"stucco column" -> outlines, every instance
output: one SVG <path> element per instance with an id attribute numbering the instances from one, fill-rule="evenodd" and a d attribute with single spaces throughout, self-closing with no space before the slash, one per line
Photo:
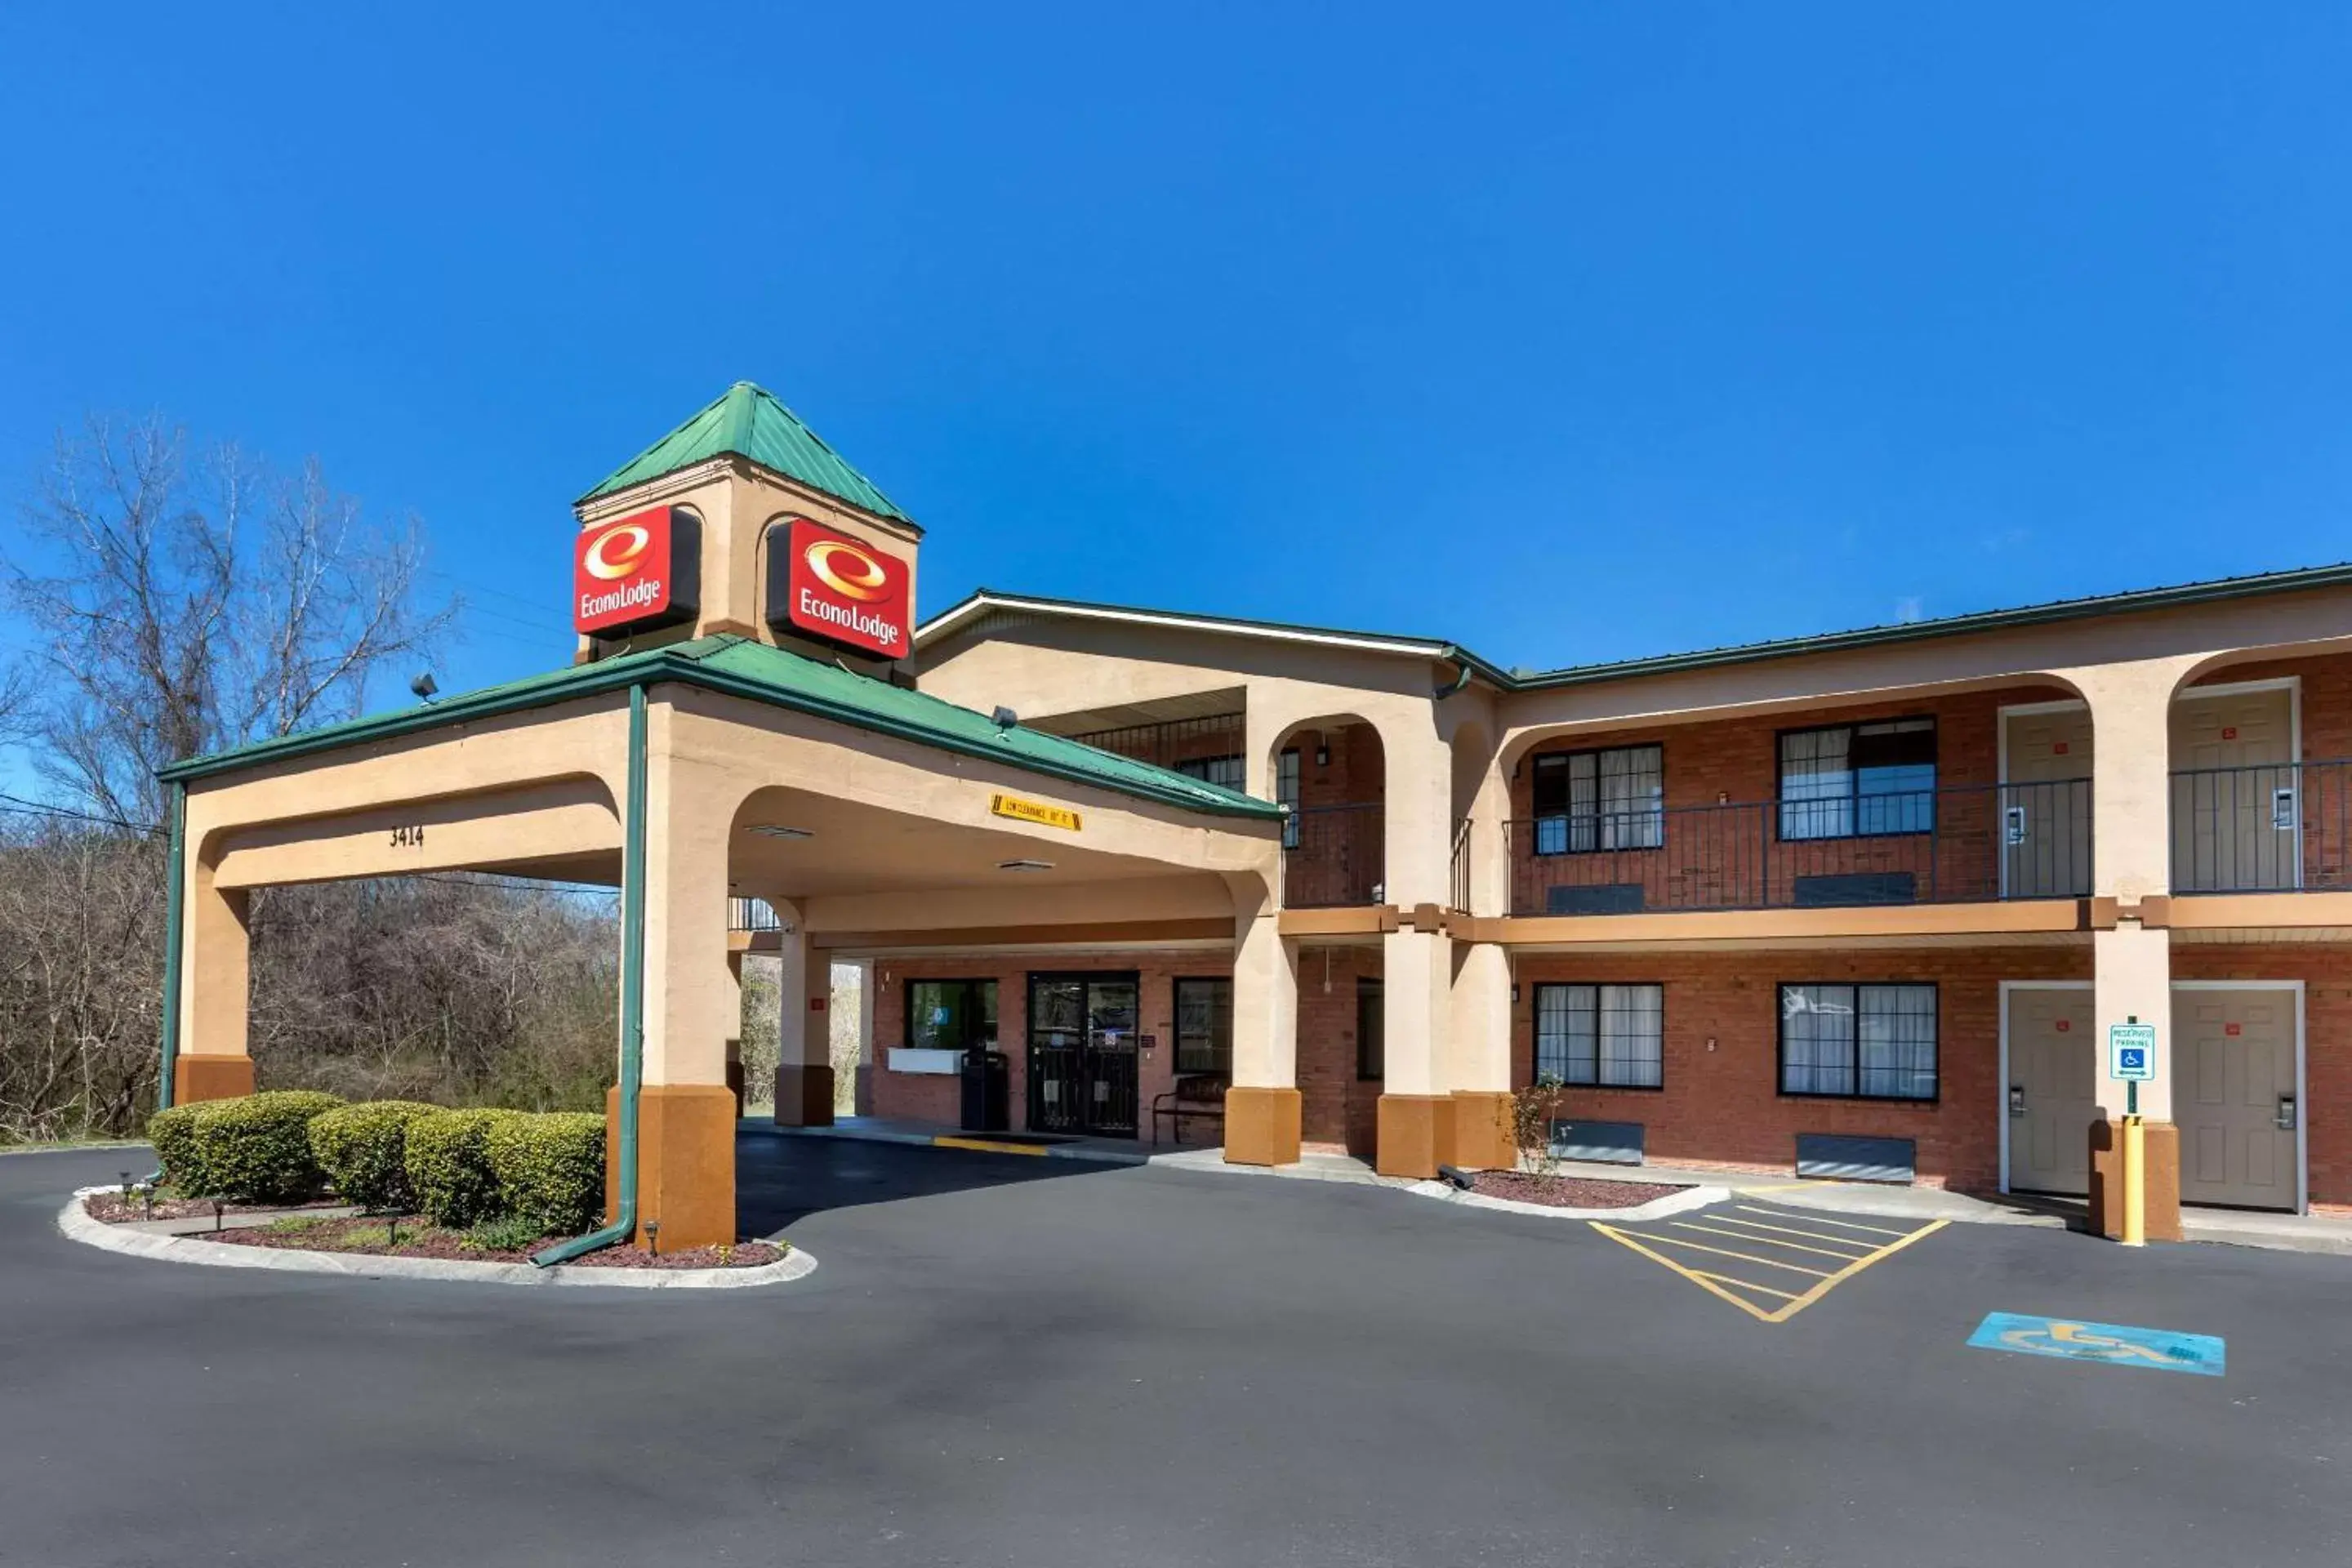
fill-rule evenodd
<path id="1" fill-rule="evenodd" d="M 731 1025 L 726 1043 L 725 1081 L 734 1099 L 736 1115 L 740 1118 L 743 1111 L 745 1094 L 744 1070 L 741 1057 L 741 993 L 744 949 L 737 945 L 736 933 L 730 932 L 727 963 L 730 987 L 734 998 L 729 1016 Z"/>
<path id="2" fill-rule="evenodd" d="M 779 902 L 774 906 L 784 928 L 780 935 L 779 1016 L 779 1053 L 774 1101 L 775 1121 L 782 1126 L 831 1126 L 835 1086 L 830 1059 L 829 963 L 824 952 L 811 947 L 800 909 Z"/>
<path id="3" fill-rule="evenodd" d="M 2095 931 L 2095 1026 L 2090 1042 L 2101 1119 L 2086 1131 L 2091 1145 L 2093 1221 L 2110 1234 L 2120 1234 L 2120 1126 L 2126 1105 L 2125 1086 L 2108 1079 L 2105 1043 L 2108 1026 L 2135 1019 L 2158 1026 L 2157 1078 L 2139 1087 L 2138 1110 L 2147 1121 L 2147 1178 L 2145 1185 L 2147 1234 L 2159 1240 L 2179 1238 L 2178 1132 L 2172 1121 L 2173 1071 L 2178 1042 L 2173 1038 L 2169 939 L 2162 910 L 2168 890 L 2171 849 L 2170 715 L 2174 691 L 2201 658 L 2181 657 L 2057 671 L 2083 693 L 2091 709 L 2095 743 L 2093 784 L 2094 909 L 2116 910 L 2111 925 Z"/>
<path id="4" fill-rule="evenodd" d="M 876 968 L 871 961 L 859 961 L 856 965 L 858 975 L 858 1030 L 859 1048 L 853 1091 L 853 1112 L 859 1117 L 874 1116 L 874 1076 L 876 1066 Z"/>
<path id="5" fill-rule="evenodd" d="M 1454 1161 L 1454 1113 L 1450 1083 L 1454 943 L 1443 931 L 1408 927 L 1382 936 L 1384 1056 L 1382 1091 L 1378 1101 L 1376 1167 L 1382 1175 L 1434 1176 L 1438 1163 Z"/>
<path id="6" fill-rule="evenodd" d="M 1507 954 L 1500 943 L 1458 942 L 1452 944 L 1451 1026 L 1447 1073 L 1454 1106 L 1453 1163 L 1483 1168 L 1513 1168 L 1517 1162 L 1511 1134 L 1510 978 Z"/>
<path id="7" fill-rule="evenodd" d="M 244 889 L 215 889 L 211 869 L 192 858 L 184 872 L 188 879 L 183 931 L 181 1019 L 173 1076 L 174 1101 L 181 1104 L 245 1096 L 255 1091 L 255 1073 L 247 1045 L 249 968 L 249 893 Z"/>
<path id="8" fill-rule="evenodd" d="M 1226 1098 L 1224 1159 L 1229 1163 L 1273 1166 L 1298 1161 L 1303 1122 L 1303 1102 L 1297 1082 L 1297 947 L 1281 937 L 1272 890 L 1254 879 L 1234 879 L 1237 906 L 1234 983 L 1232 1080 Z"/>
<path id="9" fill-rule="evenodd" d="M 639 1221 L 659 1223 L 661 1247 L 674 1249 L 732 1242 L 735 1237 L 734 1152 L 735 1099 L 727 1081 L 727 1040 L 740 1034 L 740 1001 L 728 963 L 728 837 L 737 800 L 719 781 L 670 750 L 670 710 L 656 700 L 651 717 L 647 765 L 644 1003 L 644 1080 L 639 1100 Z M 617 1127 L 617 1089 L 609 1102 Z"/>

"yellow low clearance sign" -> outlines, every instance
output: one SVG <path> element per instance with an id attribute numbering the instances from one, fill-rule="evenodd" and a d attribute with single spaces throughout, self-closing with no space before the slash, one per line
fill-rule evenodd
<path id="1" fill-rule="evenodd" d="M 992 795 L 991 810 L 994 815 L 1074 832 L 1081 831 L 1081 819 L 1077 811 L 1001 793 Z"/>

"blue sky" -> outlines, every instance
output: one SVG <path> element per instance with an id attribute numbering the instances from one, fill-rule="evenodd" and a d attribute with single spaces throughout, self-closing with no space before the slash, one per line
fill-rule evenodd
<path id="1" fill-rule="evenodd" d="M 12 7 L 0 23 L 0 499 L 23 496 L 55 431 L 92 410 L 159 411 L 289 463 L 315 452 L 341 488 L 426 521 L 439 569 L 475 603 L 440 674 L 451 690 L 564 661 L 570 500 L 737 377 L 769 385 L 928 527 L 921 607 L 935 613 L 976 585 L 1460 638 L 1501 663 L 1553 666 L 2339 559 L 2352 554 L 2352 12 L 2339 6 L 2001 5 L 791 7 Z"/>

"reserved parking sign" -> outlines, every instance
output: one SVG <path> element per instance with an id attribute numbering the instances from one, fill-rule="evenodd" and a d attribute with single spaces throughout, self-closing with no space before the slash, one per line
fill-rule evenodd
<path id="1" fill-rule="evenodd" d="M 2109 1077 L 2118 1081 L 2151 1081 L 2155 1075 L 2156 1027 L 2153 1024 L 2125 1023 L 2110 1025 L 2108 1032 L 2109 1058 Z"/>

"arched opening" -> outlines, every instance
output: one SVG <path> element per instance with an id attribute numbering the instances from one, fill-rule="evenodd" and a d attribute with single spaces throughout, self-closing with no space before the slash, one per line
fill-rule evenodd
<path id="1" fill-rule="evenodd" d="M 1267 761 L 1275 799 L 1290 809 L 1284 837 L 1284 905 L 1301 909 L 1376 905 L 1385 901 L 1385 756 L 1377 728 L 1359 716 L 1343 714 L 1304 720 L 1283 731 Z"/>
<path id="2" fill-rule="evenodd" d="M 2179 894 L 2280 892 L 2352 887 L 2352 763 L 2340 745 L 2325 744 L 2315 752 L 2305 740 L 2305 676 L 2344 669 L 2343 656 L 2286 660 L 2256 652 L 2217 656 L 2187 670 L 2169 694 L 2167 726 L 2170 890 Z"/>

